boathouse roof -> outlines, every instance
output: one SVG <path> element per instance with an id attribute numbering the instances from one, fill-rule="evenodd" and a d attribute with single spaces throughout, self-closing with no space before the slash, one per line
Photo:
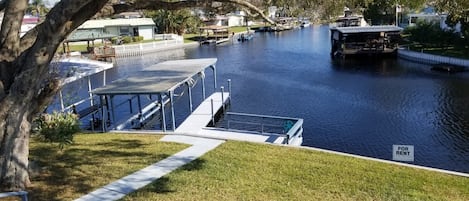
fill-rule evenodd
<path id="1" fill-rule="evenodd" d="M 356 27 L 336 27 L 331 30 L 336 30 L 340 32 L 345 34 L 356 33 L 365 33 L 384 32 L 399 32 L 403 30 L 403 28 L 395 26 L 387 25 L 383 25 L 385 26 L 376 26 Z"/>
<path id="2" fill-rule="evenodd" d="M 103 87 L 95 89 L 91 93 L 98 95 L 120 95 L 143 94 L 152 94 L 165 93 L 171 91 L 187 82 L 194 76 L 203 71 L 209 67 L 214 67 L 217 60 L 216 58 L 207 58 L 203 59 L 195 59 L 179 60 L 167 61 L 159 63 L 144 69 L 129 77 L 117 80 Z"/>

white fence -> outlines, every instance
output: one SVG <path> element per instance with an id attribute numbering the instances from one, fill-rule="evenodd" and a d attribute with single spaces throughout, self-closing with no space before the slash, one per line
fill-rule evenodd
<path id="1" fill-rule="evenodd" d="M 115 53 L 117 58 L 127 57 L 134 56 L 139 56 L 144 54 L 151 53 L 168 49 L 181 47 L 184 43 L 184 37 L 173 34 L 159 34 L 154 36 L 155 40 L 162 40 L 160 41 L 156 41 L 152 42 L 135 44 L 125 45 L 119 45 L 113 46 L 115 49 Z"/>
<path id="2" fill-rule="evenodd" d="M 398 52 L 399 57 L 401 57 L 410 60 L 428 64 L 438 64 L 442 63 L 460 66 L 469 67 L 469 60 L 461 59 L 436 55 L 417 52 L 403 49 L 399 49 Z"/>

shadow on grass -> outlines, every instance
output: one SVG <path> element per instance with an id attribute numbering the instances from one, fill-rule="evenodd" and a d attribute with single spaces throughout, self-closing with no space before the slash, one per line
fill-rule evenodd
<path id="1" fill-rule="evenodd" d="M 33 183 L 39 182 L 43 185 L 36 185 L 29 189 L 29 193 L 30 200 L 64 200 L 60 197 L 65 192 L 77 194 L 85 194 L 100 186 L 91 186 L 97 184 L 96 177 L 109 177 L 104 179 L 109 179 L 110 176 L 105 174 L 110 174 L 118 168 L 104 170 L 103 164 L 112 158 L 118 163 L 125 164 L 137 163 L 140 158 L 146 157 L 154 160 L 153 154 L 149 154 L 142 151 L 138 151 L 143 144 L 133 140 L 117 140 L 109 143 L 100 143 L 93 145 L 88 148 L 73 145 L 61 151 L 55 145 L 42 145 L 34 147 L 30 152 L 30 156 L 33 166 L 36 166 L 34 172 L 31 176 Z M 168 157 L 167 153 L 155 156 L 159 160 Z"/>
<path id="2" fill-rule="evenodd" d="M 173 189 L 171 189 L 171 181 L 169 177 L 168 176 L 164 176 L 149 184 L 142 189 L 141 189 L 136 192 L 132 193 L 129 195 L 130 197 L 143 193 L 143 194 L 148 193 L 157 193 L 162 194 L 173 193 L 177 191 Z M 201 170 L 206 162 L 206 160 L 198 158 L 187 164 L 177 169 L 175 172 L 188 171 L 194 171 Z"/>
<path id="3" fill-rule="evenodd" d="M 132 149 L 141 147 L 145 145 L 145 144 L 138 140 L 129 140 L 117 139 L 119 140 L 114 140 L 111 142 L 107 142 L 97 143 L 96 146 L 104 146 L 112 148 L 121 149 Z"/>
<path id="4" fill-rule="evenodd" d="M 203 168 L 206 161 L 206 160 L 198 158 L 196 159 L 191 162 L 187 164 L 182 166 L 180 169 L 181 170 L 186 171 L 190 171 L 201 170 Z"/>
<path id="5" fill-rule="evenodd" d="M 173 190 L 171 190 L 169 186 L 170 180 L 168 177 L 165 176 L 158 179 L 158 180 L 148 185 L 144 190 L 146 192 L 154 192 L 162 194 L 176 192 Z"/>

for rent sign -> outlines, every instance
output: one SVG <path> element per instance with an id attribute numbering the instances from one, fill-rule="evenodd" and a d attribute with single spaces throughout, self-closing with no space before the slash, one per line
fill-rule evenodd
<path id="1" fill-rule="evenodd" d="M 393 160 L 400 161 L 414 161 L 414 146 L 412 145 L 393 145 Z"/>

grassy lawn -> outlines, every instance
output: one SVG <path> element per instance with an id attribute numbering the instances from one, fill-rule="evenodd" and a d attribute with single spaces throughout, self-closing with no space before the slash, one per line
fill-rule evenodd
<path id="1" fill-rule="evenodd" d="M 369 161 L 308 150 L 239 142 L 229 141 L 202 157 L 128 196 L 123 200 L 252 200 L 394 200 L 398 201 L 405 200 L 469 200 L 469 178 L 455 176 Z"/>
<path id="2" fill-rule="evenodd" d="M 462 49 L 460 48 L 449 47 L 445 48 L 423 48 L 422 46 L 414 45 L 412 46 L 410 46 L 410 50 L 431 54 L 445 56 L 458 58 L 465 59 L 469 59 L 469 47 L 463 48 Z"/>
<path id="3" fill-rule="evenodd" d="M 187 145 L 164 142 L 159 142 L 160 136 L 150 135 L 99 134 L 80 134 L 75 136 L 75 141 L 73 145 L 68 146 L 62 151 L 59 150 L 57 145 L 48 143 L 39 142 L 33 138 L 30 147 L 30 161 L 34 161 L 30 164 L 36 166 L 35 170 L 31 177 L 32 183 L 32 187 L 28 189 L 30 200 L 70 200 L 75 199 L 126 175 L 130 174 L 149 165 L 161 160 L 189 146 Z"/>

